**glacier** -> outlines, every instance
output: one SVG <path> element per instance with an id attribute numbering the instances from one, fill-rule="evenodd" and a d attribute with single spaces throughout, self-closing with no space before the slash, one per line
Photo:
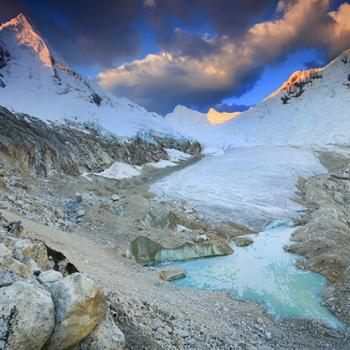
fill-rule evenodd
<path id="1" fill-rule="evenodd" d="M 294 201 L 296 186 L 299 177 L 308 177 L 322 173 L 326 171 L 311 149 L 307 150 L 299 147 L 281 146 L 259 146 L 255 147 L 241 147 L 225 151 L 222 155 L 208 156 L 197 163 L 171 175 L 152 185 L 150 189 L 161 199 L 176 200 L 185 199 L 205 218 L 215 222 L 226 221 L 231 221 L 257 228 L 262 228 L 272 220 L 288 218 L 298 216 L 303 207 Z"/>

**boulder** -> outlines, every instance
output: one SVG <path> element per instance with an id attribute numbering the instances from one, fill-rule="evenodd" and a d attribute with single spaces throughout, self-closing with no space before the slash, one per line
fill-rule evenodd
<path id="1" fill-rule="evenodd" d="M 78 218 L 80 218 L 84 216 L 85 214 L 85 210 L 83 209 L 79 209 L 81 210 L 78 210 L 76 215 L 77 215 Z"/>
<path id="2" fill-rule="evenodd" d="M 77 350 L 120 350 L 124 349 L 125 341 L 124 334 L 120 330 L 115 324 L 113 318 L 108 310 L 104 319 L 92 333 L 80 343 Z"/>
<path id="3" fill-rule="evenodd" d="M 200 243 L 186 242 L 179 246 L 172 248 L 167 248 L 145 236 L 140 236 L 131 242 L 131 251 L 137 262 L 143 265 L 150 265 L 161 262 L 183 260 L 192 259 L 202 257 L 208 257 L 232 254 L 233 250 L 228 244 L 222 241 L 215 241 L 208 243 Z"/>
<path id="4" fill-rule="evenodd" d="M 117 201 L 121 199 L 121 197 L 119 195 L 115 194 L 114 193 L 111 197 L 112 201 Z"/>
<path id="5" fill-rule="evenodd" d="M 7 256 L 0 256 L 0 270 L 2 270 L 19 275 L 20 277 L 27 278 L 31 278 L 33 274 L 31 269 L 29 267 L 13 258 L 9 255 L 5 255 Z"/>
<path id="6" fill-rule="evenodd" d="M 12 251 L 12 256 L 19 261 L 23 263 L 27 264 L 29 260 L 33 260 L 38 266 L 40 270 L 46 270 L 48 267 L 48 258 L 47 249 L 44 243 L 40 241 L 23 238 L 17 239 L 10 237 L 4 242 Z"/>
<path id="7" fill-rule="evenodd" d="M 14 222 L 10 222 L 7 226 L 8 233 L 13 236 L 18 237 L 23 233 L 24 229 L 22 224 L 21 221 L 12 221 Z"/>
<path id="8" fill-rule="evenodd" d="M 16 274 L 15 273 L 6 271 L 2 269 L 0 269 L 0 288 L 6 286 L 8 286 L 12 284 L 17 281 L 22 280 L 22 278 Z"/>
<path id="9" fill-rule="evenodd" d="M 0 257 L 2 257 L 11 256 L 11 252 L 6 245 L 2 244 L 0 244 Z"/>
<path id="10" fill-rule="evenodd" d="M 0 288 L 0 349 L 9 350 L 40 350 L 48 340 L 54 328 L 54 305 L 49 292 L 40 286 L 34 285 L 28 282 L 19 281 L 8 286 Z"/>
<path id="11" fill-rule="evenodd" d="M 160 279 L 164 280 L 165 281 L 170 281 L 186 277 L 186 276 L 185 272 L 178 267 L 176 266 L 160 271 L 159 275 Z"/>
<path id="12" fill-rule="evenodd" d="M 41 272 L 37 279 L 40 283 L 44 284 L 48 283 L 52 283 L 60 280 L 63 279 L 63 275 L 58 271 L 53 270 L 49 270 L 47 271 Z"/>
<path id="13" fill-rule="evenodd" d="M 234 243 L 235 241 L 236 246 L 241 247 L 245 247 L 250 245 L 254 242 L 251 238 L 242 236 L 240 237 L 238 237 L 234 238 Z"/>
<path id="14" fill-rule="evenodd" d="M 44 284 L 51 293 L 55 306 L 56 315 L 55 320 L 56 321 L 55 328 L 47 347 L 48 350 L 62 350 L 71 348 L 77 345 L 83 339 L 101 322 L 104 315 L 105 305 L 104 297 L 94 281 L 83 274 L 75 273 L 64 278 L 52 283 Z"/>

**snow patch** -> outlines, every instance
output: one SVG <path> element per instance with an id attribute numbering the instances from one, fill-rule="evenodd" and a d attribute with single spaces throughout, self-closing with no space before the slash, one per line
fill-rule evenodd
<path id="1" fill-rule="evenodd" d="M 155 168 L 163 168 L 170 167 L 178 165 L 177 164 L 169 160 L 160 160 L 160 161 L 152 163 L 147 163 L 146 166 L 149 166 Z"/>
<path id="2" fill-rule="evenodd" d="M 94 174 L 100 176 L 102 176 L 108 178 L 120 180 L 118 179 L 125 179 L 133 177 L 140 175 L 142 171 L 142 167 L 136 166 L 131 165 L 123 162 L 116 162 L 111 165 L 111 167 L 99 173 Z"/>
<path id="3" fill-rule="evenodd" d="M 183 160 L 185 160 L 191 158 L 191 155 L 183 152 L 176 149 L 165 149 L 168 155 L 170 161 L 177 162 Z"/>

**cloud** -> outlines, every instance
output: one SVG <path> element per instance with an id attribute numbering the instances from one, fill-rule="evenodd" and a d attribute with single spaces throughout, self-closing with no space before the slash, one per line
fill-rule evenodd
<path id="1" fill-rule="evenodd" d="M 226 96 L 239 95 L 252 87 L 265 67 L 282 59 L 294 49 L 304 47 L 315 47 L 325 49 L 330 58 L 350 46 L 350 4 L 343 4 L 335 11 L 329 11 L 330 4 L 329 0 L 283 0 L 278 3 L 273 19 L 250 26 L 238 40 L 227 34 L 213 36 L 205 35 L 195 37 L 187 34 L 180 29 L 176 29 L 168 41 L 164 40 L 165 51 L 155 55 L 147 55 L 144 59 L 131 62 L 103 72 L 97 77 L 102 86 L 120 95 L 125 95 L 152 110 L 162 113 L 168 112 L 177 104 L 191 104 L 206 105 L 219 102 Z M 191 52 L 197 44 L 199 51 Z"/>
<path id="2" fill-rule="evenodd" d="M 135 55 L 138 51 L 140 44 L 139 32 L 133 23 L 141 11 L 141 4 L 139 0 L 103 0 L 97 1 L 73 0 L 48 1 L 44 0 L 0 0 L 0 23 L 17 15 L 21 12 L 28 16 L 38 29 L 55 47 L 64 57 L 70 63 L 82 65 L 87 64 L 98 64 L 105 67 L 111 67 L 116 58 Z"/>
<path id="3" fill-rule="evenodd" d="M 264 16 L 269 10 L 275 6 L 276 2 L 275 0 L 249 0 L 239 1 L 225 0 L 221 1 L 203 0 L 199 0 L 200 5 L 206 13 L 210 21 L 219 35 L 224 35 L 232 37 L 242 36 L 252 23 L 252 22 L 258 20 Z"/>
<path id="4" fill-rule="evenodd" d="M 103 70 L 98 79 L 101 84 L 119 95 L 125 95 L 152 110 L 164 113 L 170 110 L 177 104 L 197 105 L 202 107 L 220 103 L 224 97 L 238 96 L 253 86 L 265 67 L 271 65 L 287 56 L 294 49 L 308 47 L 321 48 L 331 58 L 350 45 L 350 4 L 344 3 L 339 8 L 330 10 L 330 0 L 190 0 L 101 0 L 97 1 L 77 0 L 50 1 L 46 0 L 0 0 L 0 21 L 7 20 L 21 12 L 25 13 L 68 63 L 80 67 L 93 66 Z M 146 38 L 153 37 L 160 53 L 145 56 L 141 59 L 110 69 L 118 61 L 139 55 L 142 38 L 139 29 L 146 27 L 152 33 Z"/>
<path id="5" fill-rule="evenodd" d="M 6 21 L 22 12 L 31 19 L 38 29 L 55 47 L 69 63 L 81 66 L 95 64 L 105 67 L 111 67 L 117 59 L 135 56 L 139 52 L 141 43 L 140 34 L 137 24 L 142 21 L 148 24 L 153 30 L 159 46 L 162 50 L 170 50 L 170 45 L 175 50 L 188 52 L 192 55 L 205 54 L 205 48 L 210 49 L 210 45 L 203 38 L 192 36 L 186 37 L 185 33 L 172 30 L 169 17 L 194 28 L 206 21 L 221 33 L 228 32 L 237 32 L 246 28 L 251 18 L 263 14 L 266 6 L 276 0 L 248 0 L 242 1 L 220 0 L 175 0 L 100 0 L 96 1 L 78 0 L 62 0 L 58 1 L 40 0 L 0 0 L 0 22 Z M 232 16 L 236 17 L 233 22 Z"/>

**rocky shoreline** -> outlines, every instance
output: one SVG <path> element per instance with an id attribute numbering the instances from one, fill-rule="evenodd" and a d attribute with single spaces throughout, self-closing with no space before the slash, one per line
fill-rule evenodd
<path id="1" fill-rule="evenodd" d="M 299 200 L 310 212 L 309 216 L 302 222 L 302 226 L 292 234 L 292 240 L 297 242 L 285 248 L 285 250 L 305 256 L 298 263 L 299 268 L 308 269 L 321 274 L 327 278 L 327 284 L 323 293 L 324 303 L 335 315 L 346 323 L 350 324 L 350 214 L 349 210 L 350 198 L 350 179 L 349 158 L 336 153 L 324 152 L 320 156 L 321 160 L 328 169 L 329 173 L 308 179 L 300 179 L 299 184 Z"/>

